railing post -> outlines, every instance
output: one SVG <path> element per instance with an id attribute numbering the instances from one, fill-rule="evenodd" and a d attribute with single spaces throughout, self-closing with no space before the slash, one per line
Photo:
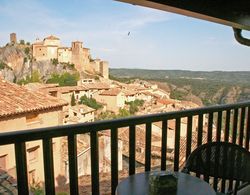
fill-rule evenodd
<path id="1" fill-rule="evenodd" d="M 115 195 L 116 188 L 118 184 L 118 129 L 116 128 L 112 128 L 111 131 L 111 189 L 112 195 Z"/>
<path id="2" fill-rule="evenodd" d="M 187 130 L 186 135 L 187 139 L 186 146 L 186 160 L 187 160 L 191 152 L 191 147 L 192 137 L 192 133 L 193 117 L 191 116 L 189 116 L 187 120 Z"/>
<path id="3" fill-rule="evenodd" d="M 131 175 L 135 174 L 135 156 L 136 140 L 136 132 L 135 128 L 136 129 L 135 125 L 131 125 L 130 127 L 129 125 L 129 175 Z"/>
<path id="4" fill-rule="evenodd" d="M 44 163 L 44 167 L 45 185 L 45 190 L 46 194 L 49 194 L 54 195 L 55 193 L 54 176 L 53 156 L 52 145 L 52 138 L 46 138 L 44 139 L 43 140 L 43 149 Z"/>
<path id="5" fill-rule="evenodd" d="M 174 154 L 174 171 L 178 171 L 179 169 L 179 156 L 180 140 L 180 126 L 181 120 L 180 118 L 176 118 L 175 129 L 175 147 L 174 151 L 175 149 Z"/>
<path id="6" fill-rule="evenodd" d="M 198 132 L 197 143 L 197 147 L 201 145 L 202 144 L 202 140 L 203 128 L 203 114 L 199 114 L 198 117 Z"/>
<path id="7" fill-rule="evenodd" d="M 152 126 L 151 122 L 147 123 L 146 124 L 146 142 L 145 157 L 145 171 L 150 171 L 151 167 L 151 142 Z"/>
<path id="8" fill-rule="evenodd" d="M 28 185 L 27 172 L 27 168 L 26 151 L 26 146 L 24 142 L 18 142 L 16 143 L 15 144 L 15 150 L 16 166 L 17 178 L 17 182 L 18 194 L 28 195 L 29 193 Z"/>
<path id="9" fill-rule="evenodd" d="M 99 193 L 99 155 L 98 132 L 94 131 L 92 131 L 90 132 L 91 150 L 91 172 L 92 190 L 92 194 L 95 195 L 99 195 L 100 191 Z"/>
<path id="10" fill-rule="evenodd" d="M 248 108 L 247 120 L 246 125 L 247 125 L 246 129 L 245 142 L 245 147 L 248 151 L 249 149 L 250 135 L 250 105 Z"/>
<path id="11" fill-rule="evenodd" d="M 166 170 L 167 154 L 167 129 L 168 125 L 167 122 L 169 121 L 165 120 L 163 121 L 162 122 L 162 136 L 161 151 L 161 169 L 162 171 Z"/>
<path id="12" fill-rule="evenodd" d="M 69 167 L 69 171 L 70 189 L 70 194 L 79 194 L 78 187 L 78 176 L 77 159 L 77 135 L 72 134 L 68 136 L 68 151 Z"/>
<path id="13" fill-rule="evenodd" d="M 244 129 L 245 123 L 245 109 L 247 108 L 243 107 L 241 109 L 240 122 L 240 126 L 239 141 L 239 145 L 242 146 L 243 144 Z"/>

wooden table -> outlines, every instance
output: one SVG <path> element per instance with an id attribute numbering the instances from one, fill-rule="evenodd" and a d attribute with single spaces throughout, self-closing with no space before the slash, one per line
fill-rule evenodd
<path id="1" fill-rule="evenodd" d="M 175 172 L 178 178 L 177 195 L 216 195 L 216 193 L 213 188 L 210 187 L 209 184 L 202 180 L 196 177 L 183 173 L 179 172 Z M 116 194 L 119 195 L 144 195 L 149 194 L 149 176 L 151 172 L 143 172 L 145 173 L 140 173 L 133 175 L 132 175 L 120 182 L 118 186 L 117 185 Z"/>

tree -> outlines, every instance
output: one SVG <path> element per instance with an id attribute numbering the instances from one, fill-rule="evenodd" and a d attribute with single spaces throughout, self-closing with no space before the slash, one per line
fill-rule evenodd
<path id="1" fill-rule="evenodd" d="M 58 83 L 60 87 L 61 86 L 76 86 L 77 84 L 78 79 L 79 81 L 79 73 L 71 74 L 67 72 L 66 72 L 62 74 L 60 74 L 62 75 L 58 74 L 55 73 L 51 75 L 50 79 L 47 80 L 47 83 Z"/>
<path id="2" fill-rule="evenodd" d="M 23 45 L 25 45 L 25 41 L 24 40 L 20 40 L 20 44 Z"/>
<path id="3" fill-rule="evenodd" d="M 71 106 L 75 106 L 76 104 L 76 100 L 74 94 L 75 93 L 72 93 L 71 100 Z"/>
<path id="4" fill-rule="evenodd" d="M 24 50 L 24 51 L 27 56 L 30 52 L 30 48 L 28 47 L 27 46 Z"/>

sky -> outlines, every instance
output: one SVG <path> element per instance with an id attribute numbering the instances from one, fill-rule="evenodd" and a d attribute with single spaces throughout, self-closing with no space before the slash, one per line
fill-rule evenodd
<path id="1" fill-rule="evenodd" d="M 16 31 L 18 40 L 23 39 L 32 43 L 38 38 L 42 39 L 47 36 L 52 34 L 60 38 L 63 46 L 70 46 L 72 41 L 78 40 L 83 41 L 84 47 L 90 48 L 92 58 L 99 58 L 109 61 L 111 68 L 130 68 L 153 69 L 211 71 L 215 70 L 232 71 L 250 71 L 250 48 L 239 44 L 234 40 L 232 28 L 226 26 L 184 16 L 152 9 L 109 0 L 73 0 L 69 1 L 59 0 L 0 0 L 0 46 L 4 46 L 9 40 L 9 34 Z"/>

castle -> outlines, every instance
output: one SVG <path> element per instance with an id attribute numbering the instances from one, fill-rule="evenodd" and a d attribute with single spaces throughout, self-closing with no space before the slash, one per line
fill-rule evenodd
<path id="1" fill-rule="evenodd" d="M 42 41 L 37 40 L 36 42 L 32 44 L 33 56 L 36 60 L 37 61 L 42 61 L 46 60 L 57 59 L 59 63 L 67 63 L 74 64 L 76 69 L 80 72 L 87 71 L 87 72 L 96 73 L 107 79 L 108 79 L 109 75 L 108 62 L 106 61 L 102 61 L 98 59 L 91 59 L 90 54 L 90 49 L 86 48 L 83 47 L 83 43 L 79 41 L 73 41 L 71 47 L 61 47 L 60 40 L 60 39 L 52 35 L 51 35 L 47 37 Z"/>

